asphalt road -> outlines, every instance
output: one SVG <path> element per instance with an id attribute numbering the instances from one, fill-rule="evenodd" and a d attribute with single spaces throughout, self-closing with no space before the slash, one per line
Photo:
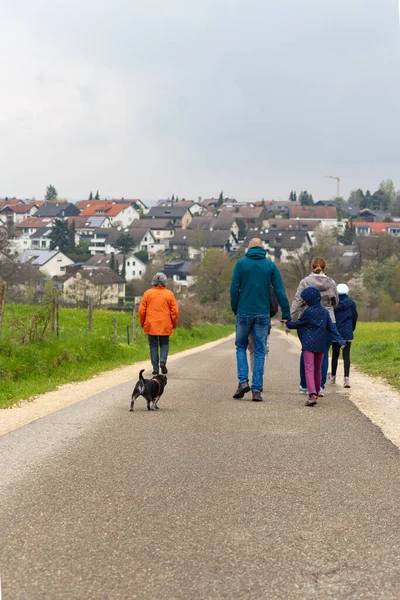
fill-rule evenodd
<path id="1" fill-rule="evenodd" d="M 303 396 L 297 392 L 298 350 L 279 334 L 273 332 L 263 403 L 231 399 L 236 383 L 233 343 L 175 361 L 159 411 L 147 412 L 144 399 L 138 399 L 134 414 L 129 412 L 130 385 L 121 385 L 46 417 L 0 438 L 1 463 L 0 544 L 3 600 L 39 600 L 110 599 L 115 600 L 294 599 L 351 599 L 398 600 L 400 596 L 400 481 L 399 452 L 344 395 L 330 391 L 315 409 L 303 407 Z"/>

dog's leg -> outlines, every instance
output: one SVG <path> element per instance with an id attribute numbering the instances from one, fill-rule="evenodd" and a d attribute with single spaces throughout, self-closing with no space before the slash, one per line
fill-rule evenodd
<path id="1" fill-rule="evenodd" d="M 154 401 L 153 406 L 153 408 L 158 410 L 159 409 L 158 404 L 158 402 L 160 398 L 160 396 L 157 396 Z"/>
<path id="2" fill-rule="evenodd" d="M 137 400 L 138 395 L 137 394 L 133 394 L 132 397 L 130 406 L 130 410 L 132 413 L 134 409 L 134 405 L 136 398 Z"/>

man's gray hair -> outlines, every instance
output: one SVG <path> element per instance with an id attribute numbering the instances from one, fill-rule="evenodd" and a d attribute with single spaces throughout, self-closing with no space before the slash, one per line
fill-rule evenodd
<path id="1" fill-rule="evenodd" d="M 166 286 L 167 278 L 165 274 L 161 272 L 155 274 L 152 280 L 152 286 L 160 286 L 164 287 Z"/>

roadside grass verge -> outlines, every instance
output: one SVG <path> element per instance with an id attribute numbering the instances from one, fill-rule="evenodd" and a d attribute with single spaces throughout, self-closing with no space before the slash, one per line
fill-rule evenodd
<path id="1" fill-rule="evenodd" d="M 17 332 L 10 327 L 9 320 L 13 314 L 19 317 L 34 313 L 36 307 L 17 305 L 7 305 L 5 311 L 2 337 L 0 339 L 0 408 L 9 408 L 19 400 L 28 399 L 39 394 L 53 390 L 65 383 L 82 381 L 102 372 L 121 366 L 149 359 L 147 336 L 143 335 L 138 324 L 136 344 L 127 344 L 127 326 L 132 338 L 132 317 L 129 313 L 100 310 L 93 311 L 93 333 L 87 332 L 87 311 L 79 309 L 60 308 L 60 323 L 59 338 L 54 334 L 48 334 L 43 342 L 21 344 Z M 215 325 L 203 323 L 188 329 L 178 328 L 170 339 L 170 354 L 172 354 L 225 337 L 234 331 L 234 327 L 230 325 Z M 114 342 L 113 318 L 117 319 L 117 338 Z"/>
<path id="2" fill-rule="evenodd" d="M 355 335 L 355 339 L 352 344 L 351 355 L 352 362 L 362 371 L 370 375 L 381 377 L 394 387 L 400 389 L 400 322 L 362 322 L 357 324 Z"/>

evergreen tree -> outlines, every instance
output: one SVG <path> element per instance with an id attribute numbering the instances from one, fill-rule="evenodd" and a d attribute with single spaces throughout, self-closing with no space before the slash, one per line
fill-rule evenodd
<path id="1" fill-rule="evenodd" d="M 47 188 L 45 196 L 45 201 L 49 202 L 57 200 L 58 196 L 58 194 L 56 188 L 52 185 L 48 185 Z"/>
<path id="2" fill-rule="evenodd" d="M 89 200 L 93 200 L 93 194 L 91 190 L 89 197 Z"/>
<path id="3" fill-rule="evenodd" d="M 219 197 L 218 202 L 218 206 L 221 206 L 223 204 L 224 200 L 223 191 L 221 191 Z"/>
<path id="4" fill-rule="evenodd" d="M 112 252 L 111 254 L 109 266 L 114 272 L 115 270 L 115 254 Z"/>
<path id="5" fill-rule="evenodd" d="M 126 276 L 126 257 L 124 253 L 122 267 L 120 273 L 120 274 L 125 280 Z"/>
<path id="6" fill-rule="evenodd" d="M 95 196 L 95 200 L 100 200 L 99 192 L 98 189 Z"/>
<path id="7" fill-rule="evenodd" d="M 69 243 L 68 252 L 71 253 L 75 252 L 76 246 L 75 238 L 76 232 L 75 220 L 72 220 L 70 227 L 68 229 L 68 235 Z"/>
<path id="8" fill-rule="evenodd" d="M 69 248 L 70 242 L 68 225 L 67 221 L 64 221 L 60 219 L 56 219 L 50 233 L 50 250 L 54 250 L 57 249 L 62 252 L 66 254 L 69 252 Z"/>
<path id="9" fill-rule="evenodd" d="M 300 203 L 302 206 L 306 206 L 313 205 L 313 198 L 311 194 L 308 194 L 308 192 L 306 190 L 301 192 L 299 197 Z"/>
<path id="10" fill-rule="evenodd" d="M 135 246 L 135 243 L 131 235 L 127 232 L 124 232 L 120 234 L 115 243 L 115 248 L 117 248 L 123 255 L 127 254 L 131 251 L 132 251 Z"/>

